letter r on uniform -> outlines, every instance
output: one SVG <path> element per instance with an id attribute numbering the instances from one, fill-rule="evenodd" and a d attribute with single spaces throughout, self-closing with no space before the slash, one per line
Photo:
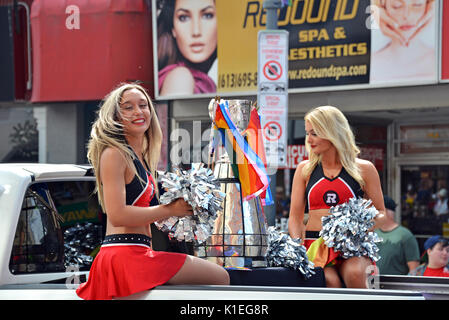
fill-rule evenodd
<path id="1" fill-rule="evenodd" d="M 336 203 L 336 194 L 327 194 L 327 201 L 325 202 L 330 203 Z"/>

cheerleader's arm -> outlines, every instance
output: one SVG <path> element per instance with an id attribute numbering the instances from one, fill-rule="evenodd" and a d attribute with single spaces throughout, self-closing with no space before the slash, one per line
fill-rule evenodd
<path id="1" fill-rule="evenodd" d="M 305 212 L 305 193 L 306 183 L 302 173 L 302 170 L 305 164 L 305 160 L 298 165 L 298 166 L 295 172 L 292 184 L 291 199 L 288 227 L 289 233 L 292 238 L 301 238 L 303 241 L 305 237 L 304 210 Z"/>
<path id="2" fill-rule="evenodd" d="M 385 222 L 386 218 L 384 201 L 383 194 L 381 186 L 380 179 L 378 172 L 374 165 L 369 161 L 359 159 L 359 163 L 361 170 L 362 177 L 365 182 L 364 190 L 365 194 L 365 198 L 370 199 L 375 208 L 379 211 L 378 215 L 375 217 L 374 221 L 375 225 L 374 225 L 373 229 L 381 227 Z"/>

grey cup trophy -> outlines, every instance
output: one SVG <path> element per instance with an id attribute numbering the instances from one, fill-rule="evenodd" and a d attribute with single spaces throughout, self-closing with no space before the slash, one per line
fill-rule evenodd
<path id="1" fill-rule="evenodd" d="M 266 267 L 267 265 L 265 257 L 268 243 L 267 224 L 261 200 L 259 196 L 244 202 L 240 188 L 240 181 L 234 175 L 231 165 L 231 157 L 235 160 L 235 155 L 232 146 L 223 146 L 212 151 L 209 165 L 213 167 L 214 174 L 221 184 L 221 191 L 226 194 L 223 204 L 223 209 L 218 214 L 212 234 L 204 244 L 195 247 L 194 251 L 195 255 L 209 260 L 225 267 Z M 251 110 L 256 107 L 248 100 L 228 100 L 230 113 L 232 121 L 244 137 L 249 123 Z M 215 118 L 215 110 L 217 103 L 217 99 L 212 99 L 209 105 L 209 113 L 213 125 Z M 212 130 L 216 140 L 220 138 L 217 131 Z"/>

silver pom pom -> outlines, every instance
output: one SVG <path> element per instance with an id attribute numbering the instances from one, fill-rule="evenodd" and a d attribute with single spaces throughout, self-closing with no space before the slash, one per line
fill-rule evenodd
<path id="1" fill-rule="evenodd" d="M 377 209 L 371 205 L 373 201 L 360 198 L 351 198 L 348 202 L 329 208 L 330 215 L 322 217 L 322 229 L 319 234 L 324 240 L 325 244 L 337 251 L 341 252 L 344 258 L 366 256 L 375 261 L 379 260 L 378 248 L 376 244 L 382 240 L 375 232 L 369 231 L 374 225 L 373 219 L 378 213 Z"/>
<path id="2" fill-rule="evenodd" d="M 266 256 L 267 262 L 270 267 L 285 267 L 294 269 L 299 271 L 307 278 L 311 277 L 315 272 L 313 269 L 314 265 L 308 258 L 306 252 L 306 248 L 300 244 L 301 239 L 293 239 L 287 234 L 281 233 L 274 228 L 276 227 L 268 227 L 268 247 Z"/>
<path id="3" fill-rule="evenodd" d="M 162 182 L 162 186 L 166 191 L 160 198 L 161 204 L 167 204 L 172 202 L 179 198 L 182 198 L 193 207 L 193 215 L 182 217 L 173 217 L 160 221 L 154 223 L 161 230 L 180 241 L 184 240 L 190 242 L 194 241 L 199 244 L 205 241 L 212 232 L 215 219 L 219 210 L 222 210 L 222 202 L 225 196 L 221 191 L 220 184 L 210 169 L 204 167 L 203 163 L 194 163 L 191 170 L 185 171 L 175 167 L 173 172 L 162 173 L 158 179 Z"/>

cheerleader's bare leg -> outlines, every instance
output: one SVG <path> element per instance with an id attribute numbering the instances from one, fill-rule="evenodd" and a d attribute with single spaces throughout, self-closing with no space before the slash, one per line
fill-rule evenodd
<path id="1" fill-rule="evenodd" d="M 367 272 L 368 268 L 373 264 L 370 259 L 366 257 L 353 257 L 344 261 L 341 266 L 339 271 L 347 288 L 367 288 Z"/>
<path id="2" fill-rule="evenodd" d="M 338 272 L 335 267 L 331 266 L 329 267 L 325 267 L 324 270 L 326 285 L 326 287 L 333 288 L 340 288 L 343 286 L 342 285 Z"/>
<path id="3" fill-rule="evenodd" d="M 175 285 L 176 284 L 193 284 L 216 285 L 229 285 L 230 281 L 228 272 L 222 267 L 216 264 L 191 255 L 187 255 L 186 259 L 181 269 L 166 283 Z"/>

